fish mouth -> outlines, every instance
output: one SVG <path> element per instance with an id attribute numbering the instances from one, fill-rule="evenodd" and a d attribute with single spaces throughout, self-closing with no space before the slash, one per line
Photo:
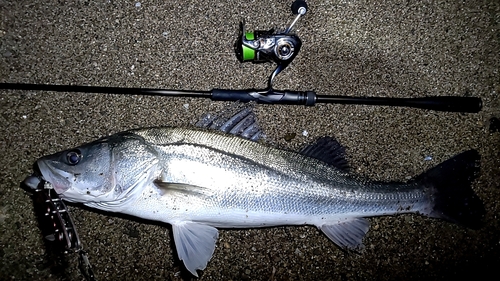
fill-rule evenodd
<path id="1" fill-rule="evenodd" d="M 53 186 L 55 191 L 59 194 L 63 193 L 69 189 L 71 185 L 70 182 L 71 174 L 61 170 L 50 164 L 51 160 L 47 160 L 42 158 L 36 161 L 36 165 L 43 179 L 48 182 Z"/>

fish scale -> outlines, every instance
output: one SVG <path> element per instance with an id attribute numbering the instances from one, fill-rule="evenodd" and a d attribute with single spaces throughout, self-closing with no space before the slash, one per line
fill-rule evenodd
<path id="1" fill-rule="evenodd" d="M 302 199 L 304 204 L 310 200 L 321 204 L 321 214 L 338 213 L 332 206 L 338 206 L 342 202 L 341 206 L 349 206 L 355 213 L 358 200 L 366 208 L 370 201 L 377 203 L 384 201 L 385 205 L 376 204 L 370 210 L 384 209 L 392 200 L 403 204 L 408 201 L 424 200 L 425 193 L 414 184 L 380 184 L 367 182 L 359 183 L 355 178 L 339 176 L 344 173 L 335 168 L 318 161 L 290 151 L 278 150 L 268 147 L 260 154 L 250 153 L 240 150 L 239 144 L 246 142 L 253 143 L 225 135 L 215 135 L 211 132 L 179 129 L 175 138 L 184 140 L 182 144 L 187 143 L 188 148 L 179 143 L 174 147 L 178 154 L 181 149 L 184 153 L 173 158 L 192 159 L 197 162 L 201 162 L 208 166 L 219 165 L 221 169 L 235 177 L 240 177 L 243 184 L 252 183 L 266 188 L 267 197 L 250 198 L 253 188 L 249 186 L 245 188 L 246 192 L 242 193 L 240 187 L 232 197 L 237 199 L 237 194 L 247 194 L 247 197 L 241 198 L 241 206 L 261 208 L 265 208 L 265 202 L 272 200 L 276 203 L 292 198 L 296 201 Z M 308 206 L 301 208 L 299 203 L 284 202 L 284 204 L 274 204 L 275 211 L 313 214 Z M 196 179 L 214 190 L 223 189 L 225 179 L 220 179 L 220 182 L 211 182 L 206 179 Z M 164 159 L 171 159 L 169 145 L 159 145 L 157 149 L 161 152 Z M 153 145 L 170 140 L 154 137 L 144 139 Z M 270 174 L 265 180 L 257 181 L 257 175 L 264 172 Z M 139 135 L 146 136 L 152 135 L 157 136 L 163 134 L 155 132 L 140 132 Z M 276 156 L 265 163 L 260 157 L 267 154 Z M 228 147 L 227 152 L 213 149 L 214 142 L 220 147 Z M 211 157 L 205 161 L 202 155 L 208 155 L 211 151 L 219 156 Z M 281 162 L 279 166 L 288 168 L 276 171 L 273 163 Z M 182 182 L 199 186 L 199 182 L 188 182 L 183 177 Z M 176 182 L 180 179 L 172 178 L 164 180 Z M 215 164 L 210 161 L 214 158 L 219 158 Z M 218 200 L 222 198 L 213 198 L 219 202 L 225 202 Z M 232 163 L 236 157 L 238 162 Z M 183 138 L 184 133 L 189 136 Z M 300 173 L 292 171 L 305 171 Z M 346 198 L 351 198 L 348 203 Z M 315 174 L 306 173 L 311 171 Z M 224 155 L 227 159 L 223 160 Z M 327 175 L 326 179 L 322 176 Z"/>

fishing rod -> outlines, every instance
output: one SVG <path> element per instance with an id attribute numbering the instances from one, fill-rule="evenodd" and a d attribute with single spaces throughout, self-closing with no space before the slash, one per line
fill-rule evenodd
<path id="1" fill-rule="evenodd" d="M 160 89 L 88 86 L 4 83 L 0 83 L 0 89 L 33 90 L 65 92 L 106 93 L 118 94 L 202 98 L 209 98 L 215 101 L 229 101 L 254 102 L 266 104 L 280 104 L 313 106 L 318 103 L 378 105 L 410 107 L 440 111 L 478 113 L 482 107 L 482 99 L 475 97 L 435 96 L 416 98 L 359 97 L 354 97 L 335 95 L 319 95 L 312 91 L 282 91 L 273 89 L 273 79 L 290 64 L 297 55 L 302 45 L 300 38 L 296 35 L 291 33 L 292 29 L 299 19 L 306 14 L 308 8 L 306 2 L 302 0 L 296 0 L 291 7 L 292 12 L 296 17 L 289 26 L 282 31 L 267 30 L 250 32 L 245 29 L 244 22 L 240 26 L 240 33 L 235 45 L 235 52 L 239 61 L 257 63 L 275 62 L 277 66 L 269 77 L 267 89 L 250 89 L 244 90 L 222 89 L 213 89 L 209 91 L 195 91 Z"/>
<path id="2" fill-rule="evenodd" d="M 5 83 L 0 83 L 0 89 L 31 90 L 66 92 L 103 93 L 134 95 L 142 95 L 175 97 L 208 98 L 215 101 L 235 101 L 248 102 L 252 101 L 265 104 L 280 104 L 313 106 L 318 103 L 353 104 L 376 105 L 411 107 L 438 111 L 459 112 L 476 113 L 480 111 L 482 106 L 481 98 L 473 97 L 439 96 L 416 98 L 396 98 L 374 97 L 356 97 L 324 95 L 318 95 L 312 91 L 279 91 L 271 89 L 257 90 L 244 90 L 214 89 L 210 91 L 194 91 L 142 88 L 109 87 L 91 86 L 63 85 L 33 84 Z"/>

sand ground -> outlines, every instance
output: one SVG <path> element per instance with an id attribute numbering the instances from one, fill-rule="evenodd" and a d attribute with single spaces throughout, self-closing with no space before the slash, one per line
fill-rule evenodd
<path id="1" fill-rule="evenodd" d="M 296 26 L 304 45 L 297 58 L 275 81 L 276 89 L 315 90 L 318 94 L 331 95 L 401 97 L 445 96 L 469 96 L 482 98 L 484 106 L 480 113 L 472 114 L 429 111 L 417 109 L 375 106 L 321 104 L 314 107 L 270 105 L 257 105 L 255 109 L 269 141 L 282 148 L 297 149 L 323 135 L 334 135 L 347 149 L 348 158 L 354 172 L 378 180 L 403 180 L 408 179 L 460 152 L 473 148 L 482 154 L 482 173 L 472 187 L 483 200 L 487 211 L 484 228 L 471 230 L 446 222 L 410 215 L 370 219 L 372 227 L 364 241 L 367 250 L 360 254 L 341 251 L 313 226 L 242 230 L 222 230 L 214 256 L 201 276 L 203 280 L 443 280 L 470 274 L 478 279 L 489 273 L 497 273 L 500 260 L 500 227 L 498 221 L 500 194 L 500 132 L 489 132 L 489 118 L 500 117 L 500 1 L 395 1 L 309 1 L 310 12 Z M 208 1 L 204 0 L 170 1 L 130 1 L 107 0 L 87 1 L 0 1 L 0 82 L 36 83 L 207 90 L 214 88 L 244 89 L 264 87 L 274 64 L 241 64 L 234 55 L 233 44 L 238 34 L 239 23 L 244 20 L 249 30 L 281 28 L 291 22 L 290 1 Z M 41 156 L 75 146 L 118 131 L 145 126 L 188 126 L 206 111 L 219 111 L 231 103 L 198 99 L 75 93 L 0 90 L 0 280 L 83 280 L 75 254 L 66 254 L 62 267 L 46 249 L 39 230 L 30 197 L 18 185 L 31 171 L 32 163 Z M 190 278 L 181 272 L 181 264 L 174 256 L 169 227 L 141 222 L 71 206 L 72 216 L 99 280 L 177 280 Z"/>

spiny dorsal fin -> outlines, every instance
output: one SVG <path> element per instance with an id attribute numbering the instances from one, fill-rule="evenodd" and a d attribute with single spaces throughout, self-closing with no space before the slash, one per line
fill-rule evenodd
<path id="1" fill-rule="evenodd" d="M 222 131 L 226 133 L 231 134 L 255 141 L 265 138 L 265 136 L 258 124 L 252 106 L 246 105 L 242 106 L 236 105 L 216 114 L 210 114 L 208 113 L 202 116 L 195 126 L 203 128 L 208 128 Z"/>
<path id="2" fill-rule="evenodd" d="M 299 152 L 306 156 L 317 159 L 335 167 L 344 171 L 348 171 L 349 167 L 347 162 L 345 158 L 345 149 L 338 141 L 331 137 L 327 136 L 320 138 L 314 143 L 306 147 Z"/>

